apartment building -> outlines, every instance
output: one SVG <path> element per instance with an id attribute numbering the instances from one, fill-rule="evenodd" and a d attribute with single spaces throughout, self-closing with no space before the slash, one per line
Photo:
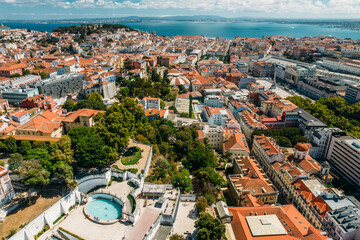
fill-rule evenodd
<path id="1" fill-rule="evenodd" d="M 278 146 L 273 138 L 262 135 L 263 136 L 254 136 L 253 140 L 253 144 L 251 152 L 258 160 L 267 173 L 270 168 L 272 163 L 277 162 L 284 162 L 285 160 L 285 156 L 282 152 L 279 146 Z"/>
<path id="2" fill-rule="evenodd" d="M 246 202 L 242 200 L 246 199 L 246 195 L 250 195 L 256 198 L 258 202 L 265 204 L 274 204 L 277 202 L 278 192 L 271 182 L 267 177 L 263 170 L 259 166 L 255 159 L 248 157 L 236 157 L 233 161 L 234 170 L 235 174 L 231 174 L 227 176 L 228 180 L 228 185 L 231 197 L 234 202 L 239 206 L 245 206 Z"/>
<path id="3" fill-rule="evenodd" d="M 309 77 L 313 78 L 315 76 L 316 68 L 316 67 L 295 66 L 294 66 L 290 66 L 292 67 L 286 67 L 285 74 L 285 82 L 287 82 L 295 86 L 297 86 L 301 78 Z"/>
<path id="4" fill-rule="evenodd" d="M 117 91 L 116 89 L 115 82 L 102 81 L 101 78 L 98 83 L 92 84 L 87 85 L 84 89 L 85 96 L 86 98 L 92 93 L 96 92 L 103 96 L 103 98 L 108 99 L 112 98 L 116 95 Z"/>
<path id="5" fill-rule="evenodd" d="M 9 104 L 7 99 L 0 99 L 0 112 L 8 111 L 6 110 L 9 108 Z"/>
<path id="6" fill-rule="evenodd" d="M 313 99 L 318 99 L 322 97 L 327 97 L 325 98 L 334 97 L 345 94 L 347 87 L 343 84 L 342 84 L 340 80 L 336 79 L 331 79 L 328 77 L 322 76 L 318 76 L 314 78 L 309 77 L 301 78 L 298 82 L 297 86 L 297 90 L 303 94 Z"/>
<path id="7" fill-rule="evenodd" d="M 1 166 L 0 167 L 0 206 L 4 205 L 10 202 L 13 197 L 15 196 L 15 192 L 13 188 L 9 174 L 9 170 Z"/>
<path id="8" fill-rule="evenodd" d="M 223 108 L 214 108 L 206 106 L 203 109 L 201 116 L 202 116 L 203 120 L 209 124 L 213 124 L 221 126 L 225 126 L 226 123 L 230 120 L 234 119 L 230 111 L 230 110 Z"/>
<path id="9" fill-rule="evenodd" d="M 141 103 L 144 107 L 146 109 L 154 108 L 158 110 L 162 109 L 160 107 L 160 98 L 154 98 L 148 97 L 144 97 L 141 101 Z"/>
<path id="10" fill-rule="evenodd" d="M 21 108 L 29 108 L 27 109 L 35 108 L 39 108 L 45 110 L 50 109 L 48 110 L 53 110 L 56 108 L 56 104 L 53 100 L 52 97 L 43 95 L 44 94 L 39 94 L 41 95 L 38 95 L 25 99 L 24 100 L 20 105 Z"/>
<path id="11" fill-rule="evenodd" d="M 273 117 L 282 116 L 284 112 L 294 110 L 298 108 L 297 106 L 288 100 L 282 99 L 278 100 L 267 100 L 262 102 L 260 110 L 266 115 L 270 117 Z"/>
<path id="12" fill-rule="evenodd" d="M 16 104 L 21 103 L 24 99 L 35 96 L 35 95 L 39 95 L 39 90 L 36 88 L 23 88 L 25 89 L 17 88 L 7 88 L 2 90 L 1 91 L 1 95 L 3 99 L 7 99 L 10 104 Z"/>
<path id="13" fill-rule="evenodd" d="M 83 81 L 85 80 L 85 76 L 84 74 L 76 73 L 72 73 L 67 75 L 62 75 L 47 79 L 40 82 L 37 86 L 39 90 L 40 93 L 55 98 L 59 98 L 64 97 L 71 93 L 76 93 L 82 90 L 83 88 Z"/>
<path id="14" fill-rule="evenodd" d="M 274 73 L 274 68 L 272 64 L 264 62 L 255 62 L 253 63 L 252 64 L 252 74 L 256 77 L 271 77 Z"/>
<path id="15" fill-rule="evenodd" d="M 360 186 L 360 140 L 350 135 L 348 135 L 344 132 L 336 132 L 332 134 L 326 157 L 327 160 L 330 164 L 337 172 L 357 186 Z"/>
<path id="16" fill-rule="evenodd" d="M 360 75 L 360 62 L 359 60 L 351 59 L 344 59 L 340 60 L 336 59 L 324 58 L 323 61 L 322 65 L 327 68 L 334 71 L 339 71 L 348 73 L 353 74 Z"/>
<path id="17" fill-rule="evenodd" d="M 255 136 L 252 151 L 251 153 L 258 159 L 260 164 L 280 193 L 295 205 L 314 226 L 318 228 L 322 228 L 322 222 L 326 212 L 338 208 L 353 204 L 348 199 L 344 197 L 341 191 L 332 188 L 328 188 L 325 184 L 326 181 L 331 182 L 332 178 L 330 174 L 330 166 L 326 162 L 319 164 L 309 156 L 309 150 L 307 144 L 303 143 L 297 144 L 294 149 L 294 153 L 284 155 L 271 137 L 259 136 Z"/>
<path id="18" fill-rule="evenodd" d="M 232 100 L 228 102 L 228 108 L 233 114 L 235 116 L 240 112 L 244 110 L 246 110 L 250 111 L 248 107 L 245 104 L 238 101 L 236 101 Z"/>
<path id="19" fill-rule="evenodd" d="M 317 228 L 322 228 L 322 223 L 326 213 L 332 210 L 330 207 L 320 195 L 319 192 L 326 191 L 328 188 L 317 179 L 310 178 L 312 179 L 299 179 L 294 183 L 292 184 L 292 188 L 290 188 L 290 194 L 292 203 L 296 206 L 298 210 L 302 212 L 305 217 Z"/>
<path id="20" fill-rule="evenodd" d="M 335 240 L 351 240 L 360 239 L 360 211 L 358 207 L 352 206 L 346 206 L 341 208 L 327 212 L 323 221 L 324 222 L 324 226 L 330 237 Z"/>
<path id="21" fill-rule="evenodd" d="M 253 114 L 246 110 L 242 111 L 243 112 L 238 113 L 238 120 L 240 123 L 241 129 L 247 138 L 248 139 L 250 139 L 252 135 L 255 130 L 264 131 L 268 130 L 268 129 L 265 125 L 260 122 L 256 120 L 255 116 Z"/>
<path id="22" fill-rule="evenodd" d="M 312 135 L 311 136 L 310 142 L 312 145 L 312 147 L 309 154 L 314 158 L 317 159 L 325 159 L 326 155 L 328 151 L 328 146 L 329 148 L 331 138 L 333 133 L 340 132 L 344 132 L 338 128 L 323 128 L 321 129 L 316 129 Z"/>
<path id="23" fill-rule="evenodd" d="M 206 124 L 203 128 L 202 130 L 198 130 L 199 135 L 199 139 L 203 139 L 207 138 L 208 140 L 208 144 L 214 149 L 219 152 L 221 152 L 223 148 L 224 136 L 224 129 L 220 126 L 216 125 L 212 125 Z"/>
<path id="24" fill-rule="evenodd" d="M 345 96 L 345 100 L 349 103 L 354 104 L 352 103 L 356 103 L 360 101 L 360 84 L 356 85 L 348 85 L 346 91 Z"/>
<path id="25" fill-rule="evenodd" d="M 224 105 L 223 97 L 221 96 L 213 95 L 209 95 L 204 97 L 204 105 L 214 108 L 222 108 Z"/>
<path id="26" fill-rule="evenodd" d="M 310 139 L 312 134 L 313 134 L 316 129 L 321 129 L 327 127 L 327 125 L 304 110 L 300 108 L 290 111 L 284 112 L 285 126 L 288 127 L 299 127 L 299 128 L 301 132 L 306 138 Z"/>

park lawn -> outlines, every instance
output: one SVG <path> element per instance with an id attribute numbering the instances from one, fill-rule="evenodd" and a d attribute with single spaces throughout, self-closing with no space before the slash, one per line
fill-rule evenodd
<path id="1" fill-rule="evenodd" d="M 142 152 L 140 148 L 138 147 L 131 147 L 125 152 L 121 159 L 121 163 L 124 165 L 133 165 L 137 163 L 140 160 Z"/>

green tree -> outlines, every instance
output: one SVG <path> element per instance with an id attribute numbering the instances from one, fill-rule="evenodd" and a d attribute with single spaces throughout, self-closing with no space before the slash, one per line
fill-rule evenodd
<path id="1" fill-rule="evenodd" d="M 104 144 L 104 141 L 98 136 L 94 134 L 91 134 L 81 139 L 77 146 L 76 150 L 74 154 L 74 158 L 80 167 L 102 167 L 106 166 L 109 162 L 109 156 L 110 148 Z"/>
<path id="2" fill-rule="evenodd" d="M 41 71 L 40 73 L 39 71 L 39 74 L 41 78 L 41 79 L 45 79 L 49 77 L 50 76 L 46 73 Z"/>
<path id="3" fill-rule="evenodd" d="M 201 213 L 205 211 L 208 206 L 208 204 L 206 198 L 201 196 L 201 197 L 198 198 L 195 205 L 199 213 Z"/>
<path id="4" fill-rule="evenodd" d="M 153 171 L 151 175 L 153 181 L 154 180 L 165 180 L 168 176 L 168 170 L 169 170 L 171 166 L 167 160 L 161 158 L 156 160 L 153 167 Z"/>
<path id="5" fill-rule="evenodd" d="M 154 82 L 161 82 L 161 78 L 159 74 L 158 74 L 154 71 L 152 71 L 151 76 L 151 81 Z"/>
<path id="6" fill-rule="evenodd" d="M 168 141 L 170 137 L 174 136 L 174 129 L 168 125 L 166 124 L 161 124 L 158 128 L 159 133 L 161 137 L 162 141 L 166 142 Z"/>
<path id="7" fill-rule="evenodd" d="M 42 141 L 35 141 L 34 143 L 33 141 L 32 148 L 36 149 L 34 148 L 38 148 L 47 149 L 47 145 L 46 142 Z"/>
<path id="8" fill-rule="evenodd" d="M 201 240 L 211 240 L 214 239 L 210 237 L 211 234 L 209 230 L 205 228 L 201 228 L 196 235 L 196 239 Z"/>
<path id="9" fill-rule="evenodd" d="M 12 171 L 18 168 L 22 162 L 23 160 L 23 156 L 19 153 L 14 153 L 10 155 L 10 159 L 8 160 L 9 168 Z"/>
<path id="10" fill-rule="evenodd" d="M 276 141 L 276 142 L 279 146 L 286 147 L 293 147 L 293 146 L 291 142 L 287 137 L 279 136 L 273 136 L 273 137 Z"/>
<path id="11" fill-rule="evenodd" d="M 22 182 L 23 181 L 26 186 L 35 186 L 42 187 L 47 185 L 50 181 L 50 172 L 42 168 L 42 166 L 39 160 L 31 159 L 32 160 L 25 161 L 22 163 L 19 169 L 19 173 L 23 178 Z"/>
<path id="12" fill-rule="evenodd" d="M 7 152 L 11 153 L 15 153 L 17 151 L 17 147 L 16 140 L 14 137 L 10 136 L 11 137 L 6 138 L 4 141 L 7 151 Z"/>
<path id="13" fill-rule="evenodd" d="M 4 141 L 0 141 L 0 151 L 5 152 L 7 152 L 7 147 Z"/>
<path id="14" fill-rule="evenodd" d="M 73 180 L 74 177 L 73 172 L 73 168 L 65 162 L 61 161 L 59 161 L 54 164 L 52 169 L 53 175 L 56 178 L 60 181 L 62 182 L 69 183 Z"/>
<path id="15" fill-rule="evenodd" d="M 127 70 L 131 70 L 135 68 L 134 67 L 132 61 L 128 58 L 125 59 L 123 64 L 125 69 Z"/>
<path id="16" fill-rule="evenodd" d="M 125 87 L 120 89 L 120 93 L 123 97 L 127 97 L 128 96 L 130 92 L 129 88 Z"/>
<path id="17" fill-rule="evenodd" d="M 182 85 L 180 85 L 178 86 L 179 92 L 179 94 L 187 93 L 187 89 Z"/>
<path id="18" fill-rule="evenodd" d="M 9 77 L 12 78 L 16 78 L 21 77 L 21 74 L 17 73 L 13 74 Z"/>
<path id="19" fill-rule="evenodd" d="M 115 103 L 105 112 L 105 114 L 99 116 L 95 125 L 93 128 L 96 134 L 102 138 L 106 143 L 107 145 L 112 147 L 118 151 L 128 144 L 130 135 L 134 132 L 135 126 L 135 118 L 133 114 L 122 105 Z"/>
<path id="20" fill-rule="evenodd" d="M 61 158 L 56 160 L 58 160 L 66 162 L 67 164 L 71 164 L 71 163 L 73 156 L 73 151 L 71 148 L 71 140 L 69 136 L 65 135 L 63 135 L 58 142 L 59 150 L 55 150 L 53 157 L 56 155 Z"/>
<path id="21" fill-rule="evenodd" d="M 193 143 L 193 138 L 191 130 L 188 129 L 190 128 L 185 128 L 177 131 L 176 136 L 175 149 L 178 155 L 178 157 L 182 158 L 182 157 L 187 155 L 191 148 Z"/>
<path id="22" fill-rule="evenodd" d="M 75 150 L 76 149 L 79 142 L 84 138 L 94 133 L 93 129 L 88 127 L 84 127 L 80 126 L 82 127 L 76 127 L 69 131 L 67 135 L 70 137 L 72 146 Z"/>
<path id="23" fill-rule="evenodd" d="M 160 153 L 165 156 L 168 154 L 172 154 L 172 146 L 167 142 L 160 142 L 162 143 L 158 146 L 159 148 Z"/>
<path id="24" fill-rule="evenodd" d="M 28 151 L 31 149 L 31 143 L 27 140 L 22 140 L 19 147 L 18 151 L 23 155 L 25 155 L 27 152 Z"/>
<path id="25" fill-rule="evenodd" d="M 23 76 L 29 75 L 30 74 L 30 70 L 26 69 L 24 70 L 23 71 Z"/>
<path id="26" fill-rule="evenodd" d="M 93 102 L 102 101 L 102 97 L 103 99 L 102 95 L 97 92 L 92 92 L 94 93 L 90 93 L 87 98 L 88 101 Z"/>
<path id="27" fill-rule="evenodd" d="M 107 106 L 103 103 L 102 98 L 102 97 L 99 93 L 95 92 L 94 93 L 90 93 L 87 99 L 79 101 L 73 108 L 73 110 L 84 109 L 105 110 L 107 109 Z M 69 108 L 71 109 L 72 105 L 71 101 L 69 104 Z"/>
<path id="28" fill-rule="evenodd" d="M 40 148 L 36 148 L 28 151 L 24 158 L 25 160 L 29 160 L 34 159 L 39 160 L 41 164 L 45 169 L 50 170 L 51 166 L 51 156 L 48 151 L 47 149 Z"/>
<path id="29" fill-rule="evenodd" d="M 186 118 L 190 118 L 190 117 L 189 113 L 182 113 L 181 112 L 180 117 Z"/>
<path id="30" fill-rule="evenodd" d="M 212 166 L 214 167 L 216 162 L 215 161 L 214 155 L 212 149 L 208 147 L 206 149 L 203 144 L 199 144 L 196 148 L 192 149 L 187 156 L 185 161 L 184 164 L 188 169 L 192 170 L 196 170 L 203 167 Z"/>
<path id="31" fill-rule="evenodd" d="M 74 110 L 75 108 L 75 102 L 73 100 L 69 99 L 64 103 L 63 108 L 65 109 L 69 112 Z"/>
<path id="32" fill-rule="evenodd" d="M 197 235 L 197 239 L 205 239 L 220 240 L 224 240 L 226 239 L 225 234 L 225 227 L 223 223 L 218 219 L 217 218 L 213 218 L 210 214 L 206 213 L 202 213 L 199 218 L 195 223 L 195 227 L 200 229 Z M 204 232 L 206 232 L 205 229 L 210 233 L 209 234 L 209 235 Z M 207 236 L 211 236 L 211 238 L 206 238 Z M 199 236 L 199 232 L 203 232 L 205 233 L 203 233 L 201 233 Z"/>
<path id="33" fill-rule="evenodd" d="M 175 112 L 173 113 L 178 113 L 177 109 L 176 109 L 175 105 L 173 105 L 169 107 L 169 110 L 173 110 Z"/>
<path id="34" fill-rule="evenodd" d="M 189 171 L 187 169 L 183 169 L 177 173 L 172 179 L 172 180 L 174 187 L 179 188 L 180 188 L 181 192 L 190 192 L 192 189 L 192 182 L 191 180 Z"/>
<path id="35" fill-rule="evenodd" d="M 166 105 L 166 103 L 162 100 L 160 100 L 160 107 L 161 109 L 165 109 Z"/>
<path id="36" fill-rule="evenodd" d="M 186 238 L 179 234 L 174 234 L 170 236 L 170 240 L 186 240 Z"/>
<path id="37" fill-rule="evenodd" d="M 50 141 L 48 145 L 47 149 L 50 154 L 53 154 L 57 149 L 58 151 L 59 147 L 57 143 L 52 141 Z"/>
<path id="38" fill-rule="evenodd" d="M 132 98 L 126 97 L 121 102 L 121 106 L 126 109 L 134 115 L 135 119 L 135 121 L 140 122 L 141 122 L 148 119 L 145 116 L 144 111 L 140 105 Z"/>

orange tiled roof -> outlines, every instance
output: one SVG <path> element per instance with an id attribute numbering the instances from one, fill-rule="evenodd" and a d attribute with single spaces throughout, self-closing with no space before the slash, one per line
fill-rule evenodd
<path id="1" fill-rule="evenodd" d="M 85 117 L 89 117 L 89 118 L 97 114 L 98 113 L 105 113 L 105 111 L 94 110 L 90 109 L 80 109 L 67 115 L 62 121 L 65 122 L 74 122 L 77 118 L 81 116 Z"/>
<path id="2" fill-rule="evenodd" d="M 283 205 L 281 206 L 265 206 L 243 207 L 229 207 L 229 211 L 233 214 L 233 219 L 231 222 L 231 224 L 236 240 L 325 240 L 329 237 L 321 235 L 321 230 L 314 228 L 298 210 L 292 205 Z M 287 234 L 283 235 L 276 235 L 260 236 L 254 237 L 251 232 L 246 219 L 247 216 L 254 216 L 256 212 L 258 216 L 263 215 L 274 215 L 278 218 L 282 225 L 286 230 L 291 228 L 291 231 L 287 231 Z"/>
<path id="3" fill-rule="evenodd" d="M 5 63 L 7 64 L 2 64 L 4 65 L 0 66 L 0 71 L 10 71 L 15 70 L 21 68 L 25 68 L 28 66 L 24 63 Z"/>
<path id="4" fill-rule="evenodd" d="M 23 130 L 39 132 L 43 133 L 50 134 L 57 129 L 62 125 L 60 122 L 52 122 L 48 119 L 40 114 L 22 125 L 18 127 L 18 130 Z"/>
<path id="5" fill-rule="evenodd" d="M 243 149 L 250 153 L 249 147 L 246 141 L 245 135 L 242 133 L 232 133 L 232 134 L 227 141 L 223 143 L 223 151 L 225 152 L 231 149 Z"/>

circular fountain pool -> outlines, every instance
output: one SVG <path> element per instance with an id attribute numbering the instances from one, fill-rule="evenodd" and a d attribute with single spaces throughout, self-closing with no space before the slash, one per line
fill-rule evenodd
<path id="1" fill-rule="evenodd" d="M 117 221 L 121 216 L 122 212 L 123 204 L 117 197 L 107 194 L 94 194 L 88 198 L 89 203 L 84 207 L 84 211 L 85 215 L 93 221 L 100 223 L 107 224 L 113 223 Z"/>

